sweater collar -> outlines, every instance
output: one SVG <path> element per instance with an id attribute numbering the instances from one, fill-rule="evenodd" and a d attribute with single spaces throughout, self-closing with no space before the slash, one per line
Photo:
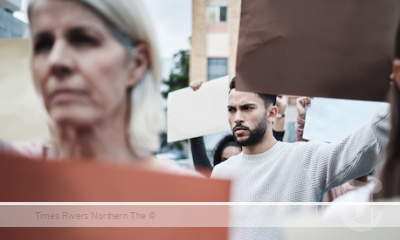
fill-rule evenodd
<path id="1" fill-rule="evenodd" d="M 242 152 L 241 154 L 243 159 L 246 161 L 250 161 L 265 160 L 272 156 L 276 154 L 280 151 L 283 144 L 282 142 L 278 141 L 274 146 L 265 152 L 263 153 L 251 155 L 248 155 Z"/>

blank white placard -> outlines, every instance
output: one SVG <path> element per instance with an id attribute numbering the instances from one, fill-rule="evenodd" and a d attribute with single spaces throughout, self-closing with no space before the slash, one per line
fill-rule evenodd
<path id="1" fill-rule="evenodd" d="M 201 136 L 223 131 L 230 130 L 227 107 L 229 94 L 229 77 L 227 76 L 218 79 L 203 83 L 201 87 L 197 91 L 193 91 L 190 87 L 182 89 L 169 93 L 168 100 L 168 110 L 167 114 L 168 122 L 168 142 L 172 142 Z"/>
<path id="2" fill-rule="evenodd" d="M 315 140 L 327 142 L 333 142 L 338 141 L 344 138 L 372 119 L 372 118 L 377 111 L 382 102 L 365 101 L 321 98 L 312 98 L 311 105 L 307 111 L 305 125 L 303 134 L 303 138 L 309 140 Z"/>

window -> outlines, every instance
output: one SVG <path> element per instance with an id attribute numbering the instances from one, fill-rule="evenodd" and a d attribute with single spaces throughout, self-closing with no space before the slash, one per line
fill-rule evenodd
<path id="1" fill-rule="evenodd" d="M 227 14 L 227 7 L 225 6 L 208 6 L 207 9 L 207 23 L 222 23 L 227 22 L 228 17 Z"/>
<path id="2" fill-rule="evenodd" d="M 220 7 L 220 22 L 227 22 L 227 7 Z"/>
<path id="3" fill-rule="evenodd" d="M 219 78 L 227 75 L 228 73 L 228 69 L 227 58 L 209 58 L 208 61 L 208 71 L 207 80 L 211 80 Z"/>

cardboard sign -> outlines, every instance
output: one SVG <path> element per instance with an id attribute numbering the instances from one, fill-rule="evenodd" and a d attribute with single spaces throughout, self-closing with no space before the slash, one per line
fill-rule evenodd
<path id="1" fill-rule="evenodd" d="M 112 239 L 125 240 L 139 239 L 144 240 L 151 240 L 155 239 L 160 240 L 185 240 L 189 239 L 194 240 L 223 240 L 227 239 L 227 228 L 209 227 L 211 228 L 202 228 L 198 227 L 192 228 L 187 227 L 183 228 L 173 227 L 175 228 L 165 228 L 167 227 L 154 228 L 146 227 L 148 228 L 133 227 L 127 228 L 122 227 L 92 228 L 64 228 L 55 228 L 1 228 L 0 233 L 4 239 L 14 240 L 29 239 L 54 240 L 69 240 L 73 239 L 80 240 L 92 239 L 101 240 L 108 240 Z"/>
<path id="2" fill-rule="evenodd" d="M 193 91 L 190 87 L 182 89 L 169 93 L 168 100 L 168 142 L 170 142 L 197 137 L 223 131 L 230 130 L 227 107 L 229 94 L 229 77 L 227 76 L 201 84 L 203 85 L 197 91 Z"/>
<path id="3" fill-rule="evenodd" d="M 395 0 L 334 0 L 278 0 L 253 0 L 242 2 L 236 71 L 237 75 L 237 89 L 241 91 L 320 97 L 384 101 L 389 87 L 389 77 L 392 71 L 392 63 L 394 52 L 394 42 L 400 14 L 399 8 L 400 2 Z"/>
<path id="4" fill-rule="evenodd" d="M 146 170 L 142 168 L 103 165 L 83 161 L 53 162 L 42 160 L 34 160 L 8 156 L 0 154 L 0 202 L 61 202 L 66 205 L 70 202 L 216 202 L 229 202 L 229 181 L 208 179 L 181 175 L 176 175 Z M 22 228 L 1 228 L 0 233 L 5 239 L 26 239 L 33 235 L 35 239 L 149 239 L 227 239 L 227 227 L 136 227 L 120 227 L 100 228 L 84 227 L 88 224 L 82 224 L 82 227 Z M 33 206 L 21 206 L 19 214 L 36 216 L 34 210 L 30 215 L 28 210 Z M 228 208 L 226 208 L 220 216 L 226 226 L 228 221 Z M 80 207 L 79 214 L 97 206 L 69 206 L 69 208 Z M 14 219 L 19 215 L 12 215 L 10 221 L 24 222 L 28 219 Z M 131 211 L 135 211 L 135 206 L 131 206 Z M 53 212 L 59 206 L 53 206 Z M 100 206 L 106 210 L 108 206 Z M 172 220 L 172 216 L 164 216 Z M 0 222 L 3 226 L 7 222 Z M 180 212 L 174 212 L 179 216 Z M 4 215 L 8 211 L 3 211 Z M 164 217 L 160 213 L 159 217 Z M 198 216 L 189 216 L 194 218 Z"/>
<path id="5" fill-rule="evenodd" d="M 30 49 L 31 47 L 29 39 L 0 39 L 0 137 L 12 141 L 42 141 L 48 139 L 50 135 L 45 116 L 45 110 L 36 91 L 35 91 L 30 68 Z"/>
<path id="6" fill-rule="evenodd" d="M 32 160 L 8 156 L 0 154 L 0 202 L 225 202 L 229 201 L 229 181 L 211 180 L 203 178 L 149 171 L 132 166 L 118 167 L 93 163 L 86 161 L 65 161 L 59 162 L 40 160 Z"/>
<path id="7" fill-rule="evenodd" d="M 305 125 L 303 134 L 303 138 L 309 140 L 314 140 L 326 142 L 335 142 L 343 139 L 369 121 L 370 121 L 375 114 L 382 103 L 380 102 L 365 101 L 332 99 L 326 98 L 313 98 L 310 106 L 307 110 Z"/>

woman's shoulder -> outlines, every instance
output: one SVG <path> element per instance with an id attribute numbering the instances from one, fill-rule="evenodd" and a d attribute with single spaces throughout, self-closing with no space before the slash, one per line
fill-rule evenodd
<path id="1" fill-rule="evenodd" d="M 44 156 L 44 151 L 45 148 L 43 144 L 36 142 L 10 142 L 0 138 L 0 153 L 13 154 L 31 158 L 39 158 Z"/>

